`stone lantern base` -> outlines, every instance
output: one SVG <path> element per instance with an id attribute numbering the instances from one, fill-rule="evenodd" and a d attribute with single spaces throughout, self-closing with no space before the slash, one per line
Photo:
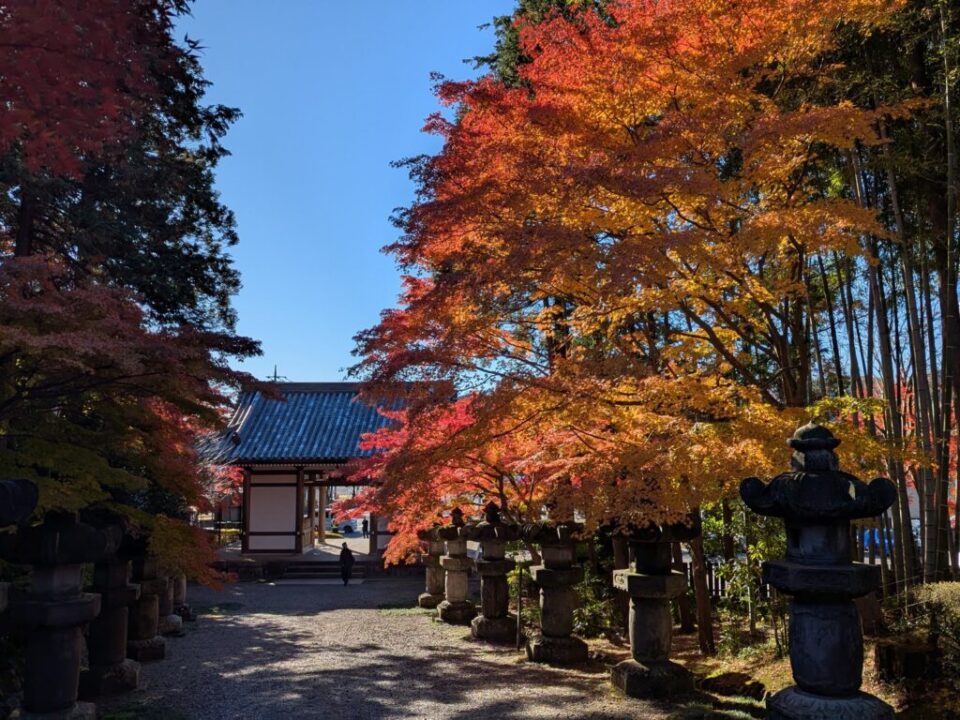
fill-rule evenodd
<path id="1" fill-rule="evenodd" d="M 168 636 L 180 637 L 184 635 L 183 624 L 183 619 L 179 614 L 172 613 L 159 618 L 159 631 L 161 635 Z"/>
<path id="2" fill-rule="evenodd" d="M 92 667 L 81 672 L 79 693 L 81 697 L 90 698 L 121 694 L 138 688 L 141 667 L 140 663 L 127 657 L 119 663 L 111 666 Z"/>
<path id="3" fill-rule="evenodd" d="M 481 615 L 473 619 L 471 623 L 471 633 L 474 638 L 495 642 L 504 643 L 515 641 L 517 634 L 517 622 L 515 617 L 510 616 L 498 618 L 488 618 Z"/>
<path id="4" fill-rule="evenodd" d="M 537 632 L 528 639 L 526 648 L 528 659 L 534 662 L 553 664 L 573 664 L 585 662 L 588 656 L 588 647 L 583 640 L 575 636 L 559 637 L 544 636 L 541 632 Z"/>
<path id="5" fill-rule="evenodd" d="M 831 698 L 807 693 L 794 686 L 778 692 L 767 701 L 769 720 L 893 720 L 895 716 L 892 707 L 878 698 L 861 692 L 855 696 L 846 698 Z"/>
<path id="6" fill-rule="evenodd" d="M 619 663 L 611 670 L 611 683 L 629 696 L 639 698 L 662 698 L 690 692 L 694 689 L 694 678 L 687 669 L 671 661 L 654 661 L 640 662 L 632 658 Z"/>
<path id="7" fill-rule="evenodd" d="M 465 625 L 470 623 L 477 613 L 475 605 L 469 601 L 450 602 L 444 599 L 437 607 L 439 616 L 442 621 L 452 624 L 460 624 Z"/>
<path id="8" fill-rule="evenodd" d="M 431 609 L 435 609 L 444 599 L 444 594 L 436 594 L 425 592 L 419 595 L 417 603 L 420 608 Z"/>
<path id="9" fill-rule="evenodd" d="M 164 637 L 158 635 L 150 639 L 142 640 L 132 640 L 128 641 L 128 657 L 139 662 L 147 662 L 165 659 L 166 641 Z"/>
<path id="10" fill-rule="evenodd" d="M 18 716 L 20 720 L 97 720 L 97 711 L 95 703 L 85 702 L 77 702 L 70 708 L 59 711 L 40 713 L 33 713 L 24 711 Z"/>

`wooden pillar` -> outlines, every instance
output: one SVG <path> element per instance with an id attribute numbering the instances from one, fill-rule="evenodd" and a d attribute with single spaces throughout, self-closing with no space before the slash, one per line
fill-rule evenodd
<path id="1" fill-rule="evenodd" d="M 319 520 L 320 518 L 318 536 L 321 543 L 325 542 L 326 534 L 326 502 L 328 489 L 327 485 L 324 484 L 319 486 Z"/>
<path id="2" fill-rule="evenodd" d="M 303 535 L 302 531 L 304 510 L 303 506 L 304 498 L 304 471 L 303 466 L 296 467 L 296 486 L 295 509 L 295 553 L 303 553 Z"/>
<path id="3" fill-rule="evenodd" d="M 243 472 L 242 497 L 242 505 L 241 548 L 242 553 L 249 553 L 249 520 L 250 514 L 249 510 L 250 498 L 250 470 L 244 467 Z"/>
<path id="4" fill-rule="evenodd" d="M 315 530 L 317 526 L 317 514 L 316 499 L 317 487 L 315 484 L 311 484 L 308 489 L 309 523 L 310 530 L 309 531 L 308 543 L 312 547 L 315 541 Z"/>

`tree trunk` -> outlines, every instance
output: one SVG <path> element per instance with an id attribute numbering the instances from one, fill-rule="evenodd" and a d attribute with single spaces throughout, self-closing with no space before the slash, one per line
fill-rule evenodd
<path id="1" fill-rule="evenodd" d="M 887 312 L 887 302 L 882 277 L 874 261 L 867 265 L 879 344 L 881 378 L 884 396 L 887 400 L 885 426 L 887 439 L 897 447 L 902 446 L 903 440 L 902 420 L 897 402 L 890 329 Z M 894 544 L 894 573 L 898 586 L 904 588 L 913 582 L 914 569 L 911 530 L 909 520 L 908 500 L 906 490 L 906 480 L 902 461 L 891 454 L 887 460 L 889 472 L 897 486 L 898 502 L 893 508 Z M 871 242 L 871 256 L 879 262 L 877 242 L 874 238 Z M 903 523 L 904 513 L 908 521 Z"/>
<path id="2" fill-rule="evenodd" d="M 707 584 L 706 571 L 706 564 L 702 536 L 698 536 L 688 543 L 688 547 L 692 561 L 698 632 L 698 640 L 701 653 L 705 655 L 714 655 L 716 651 L 714 642 L 711 600 Z"/>
<path id="3" fill-rule="evenodd" d="M 680 618 L 680 634 L 690 634 L 695 631 L 696 625 L 692 608 L 690 602 L 690 596 L 689 592 L 685 592 L 676 599 L 677 606 Z M 685 573 L 685 568 L 683 562 L 681 543 L 672 543 L 673 570 Z"/>
<path id="4" fill-rule="evenodd" d="M 735 547 L 733 531 L 733 516 L 728 498 L 721 499 L 721 508 L 723 529 L 721 538 L 723 558 L 727 561 L 733 561 L 735 557 Z"/>

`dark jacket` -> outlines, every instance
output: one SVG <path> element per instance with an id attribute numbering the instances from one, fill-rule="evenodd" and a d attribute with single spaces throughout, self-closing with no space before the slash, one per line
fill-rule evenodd
<path id="1" fill-rule="evenodd" d="M 349 548 L 343 548 L 340 553 L 339 560 L 340 566 L 343 568 L 348 568 L 352 567 L 355 561 L 354 557 L 352 553 Z"/>

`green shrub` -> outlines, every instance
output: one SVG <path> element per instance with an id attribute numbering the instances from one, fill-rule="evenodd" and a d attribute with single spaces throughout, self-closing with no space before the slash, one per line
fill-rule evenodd
<path id="1" fill-rule="evenodd" d="M 584 568 L 584 581 L 575 587 L 578 597 L 578 606 L 574 612 L 574 632 L 585 637 L 595 637 L 619 633 L 622 629 L 616 605 L 616 592 L 612 586 L 612 575 L 608 573 L 596 573 L 588 563 Z"/>
<path id="2" fill-rule="evenodd" d="M 924 608 L 924 620 L 929 623 L 931 635 L 941 653 L 941 660 L 945 677 L 956 678 L 960 677 L 960 582 L 940 582 L 924 585 L 916 590 L 917 600 L 922 603 Z"/>
<path id="3" fill-rule="evenodd" d="M 520 614 L 521 627 L 538 628 L 540 623 L 539 594 L 538 587 L 532 581 L 528 567 L 517 566 L 509 572 L 507 576 L 511 605 L 515 608 L 521 606 L 519 602 L 522 594 L 522 610 Z"/>

